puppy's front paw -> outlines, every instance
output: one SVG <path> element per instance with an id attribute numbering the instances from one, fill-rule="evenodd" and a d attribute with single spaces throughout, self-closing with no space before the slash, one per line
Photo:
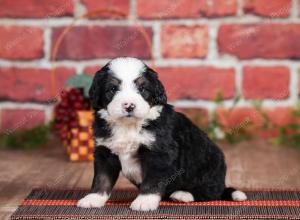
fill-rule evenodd
<path id="1" fill-rule="evenodd" d="M 150 211 L 155 210 L 158 208 L 161 198 L 161 196 L 157 194 L 146 194 L 144 195 L 138 195 L 138 197 L 132 202 L 130 207 L 132 210 L 139 211 Z"/>
<path id="2" fill-rule="evenodd" d="M 91 194 L 86 195 L 86 196 L 78 201 L 77 206 L 77 207 L 86 208 L 99 208 L 105 205 L 105 203 L 108 199 L 110 197 L 106 194 L 91 193 Z"/>

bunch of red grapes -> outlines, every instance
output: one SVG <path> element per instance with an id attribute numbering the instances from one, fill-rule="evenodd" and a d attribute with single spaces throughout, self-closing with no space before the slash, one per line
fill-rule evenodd
<path id="1" fill-rule="evenodd" d="M 59 136 L 62 140 L 66 140 L 68 136 L 68 134 L 71 128 L 73 128 L 78 127 L 77 120 L 76 121 L 77 114 L 76 112 L 80 110 L 90 110 L 91 107 L 90 102 L 88 98 L 84 97 L 83 90 L 84 89 L 75 88 L 74 88 L 67 90 L 63 90 L 61 94 L 61 100 L 55 107 L 54 111 L 55 117 L 54 115 L 55 121 L 55 130 L 58 132 Z"/>

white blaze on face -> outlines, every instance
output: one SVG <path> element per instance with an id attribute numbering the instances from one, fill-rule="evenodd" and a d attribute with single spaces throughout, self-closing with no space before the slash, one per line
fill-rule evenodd
<path id="1" fill-rule="evenodd" d="M 141 74 L 145 68 L 145 66 L 140 60 L 133 58 L 118 58 L 113 60 L 112 60 L 109 67 L 111 71 L 115 76 L 117 78 L 121 80 L 120 88 L 114 96 L 112 100 L 107 107 L 108 114 L 113 118 L 117 119 L 123 117 L 127 115 L 127 113 L 123 107 L 124 104 L 127 103 L 134 104 L 135 108 L 133 112 L 133 116 L 137 118 L 145 118 L 149 112 L 150 106 L 139 93 L 134 82 Z"/>

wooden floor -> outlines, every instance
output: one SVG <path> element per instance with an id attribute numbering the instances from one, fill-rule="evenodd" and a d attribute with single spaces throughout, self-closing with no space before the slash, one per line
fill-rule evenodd
<path id="1" fill-rule="evenodd" d="M 89 188 L 91 184 L 93 172 L 92 163 L 85 162 L 77 163 L 69 162 L 61 146 L 56 141 L 51 145 L 43 149 L 26 151 L 16 150 L 0 150 L 0 220 L 7 219 L 24 197 L 35 187 L 62 187 L 67 188 L 82 187 Z M 227 185 L 243 188 L 300 188 L 300 151 L 286 147 L 280 147 L 272 146 L 263 141 L 254 141 L 232 146 L 228 146 L 224 144 L 220 144 L 225 153 L 228 166 Z M 120 176 L 116 187 L 133 187 L 126 179 Z"/>

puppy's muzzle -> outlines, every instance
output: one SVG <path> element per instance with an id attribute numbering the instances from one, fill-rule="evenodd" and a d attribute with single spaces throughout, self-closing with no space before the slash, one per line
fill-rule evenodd
<path id="1" fill-rule="evenodd" d="M 134 105 L 136 104 L 130 103 L 123 103 L 122 106 L 124 110 L 128 113 L 129 113 L 133 112 L 136 106 Z"/>

